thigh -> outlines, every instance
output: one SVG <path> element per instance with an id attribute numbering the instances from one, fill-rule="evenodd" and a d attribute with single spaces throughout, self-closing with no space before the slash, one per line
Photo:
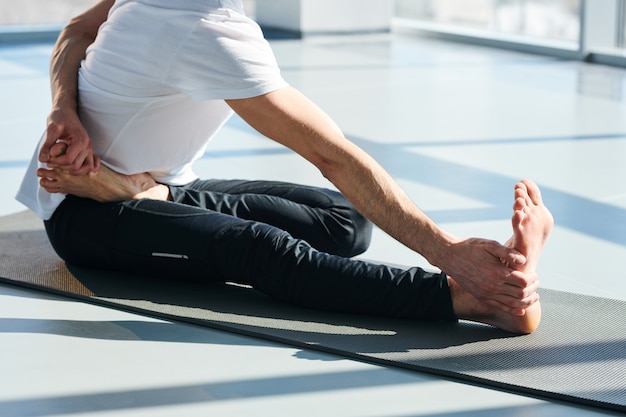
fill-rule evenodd
<path id="1" fill-rule="evenodd" d="M 212 211 L 165 201 L 149 200 L 134 200 L 117 203 L 100 203 L 86 199 L 68 197 L 57 210 L 52 218 L 46 222 L 46 229 L 53 247 L 66 262 L 87 267 L 121 270 L 128 272 L 169 278 L 217 281 L 228 279 L 226 262 L 235 262 L 239 251 L 249 250 L 251 243 L 242 241 L 240 236 L 236 236 L 236 231 L 246 227 L 247 221 Z M 225 242 L 232 237 L 240 240 L 231 244 Z"/>
<path id="2" fill-rule="evenodd" d="M 266 223 L 286 231 L 295 237 L 305 240 L 319 250 L 343 256 L 354 256 L 366 250 L 370 243 L 372 228 L 371 223 L 355 210 L 351 203 L 339 192 L 323 188 L 275 181 L 215 180 L 200 180 L 182 187 L 172 187 L 172 194 L 174 201 L 187 205 L 206 208 L 245 219 Z"/>
<path id="3" fill-rule="evenodd" d="M 259 194 L 278 197 L 290 200 L 294 202 L 315 206 L 323 207 L 332 204 L 344 204 L 348 201 L 342 194 L 336 191 L 325 188 L 280 181 L 258 180 L 208 179 L 210 180 L 196 180 L 185 187 L 197 191 L 205 191 L 229 194 L 233 195 L 250 194 Z"/>

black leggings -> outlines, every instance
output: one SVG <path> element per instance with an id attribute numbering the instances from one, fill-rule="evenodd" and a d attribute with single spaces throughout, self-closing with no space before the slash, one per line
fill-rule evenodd
<path id="1" fill-rule="evenodd" d="M 428 320 L 455 320 L 446 275 L 415 268 L 407 270 L 355 260 L 349 258 L 366 250 L 370 242 L 372 226 L 340 193 L 325 189 L 270 181 L 198 180 L 187 185 L 170 187 L 172 201 L 134 200 L 112 203 L 101 203 L 69 195 L 45 224 L 48 235 L 55 250 L 68 263 L 87 267 L 113 269 L 176 280 L 198 280 L 247 284 L 280 300 L 316 309 Z"/>

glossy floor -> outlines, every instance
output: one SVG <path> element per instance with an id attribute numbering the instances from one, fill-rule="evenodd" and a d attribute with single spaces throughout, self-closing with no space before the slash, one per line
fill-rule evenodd
<path id="1" fill-rule="evenodd" d="M 447 230 L 460 236 L 478 236 L 504 240 L 509 236 L 513 185 L 522 177 L 535 179 L 556 218 L 555 230 L 541 260 L 539 274 L 544 287 L 626 300 L 626 284 L 620 261 L 626 256 L 626 70 L 397 35 L 379 35 L 271 41 L 287 80 L 308 95 L 336 120 L 349 138 L 375 156 L 394 175 L 414 200 Z M 6 286 L 0 286 L 0 416 L 74 415 L 213 415 L 444 416 L 591 416 L 605 412 L 495 391 L 423 375 L 394 370 L 187 325 L 171 323 Z M 25 209 L 12 199 L 31 154 L 44 127 L 49 105 L 47 70 L 51 44 L 0 46 L 0 193 L 0 215 Z M 217 137 L 195 169 L 204 177 L 287 179 L 300 182 L 330 186 L 310 164 L 261 136 L 234 117 Z M 373 244 L 364 257 L 393 263 L 425 265 L 422 259 L 377 230 Z"/>

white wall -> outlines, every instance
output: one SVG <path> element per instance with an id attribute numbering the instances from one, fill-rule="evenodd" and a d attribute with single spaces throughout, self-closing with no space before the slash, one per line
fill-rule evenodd
<path id="1" fill-rule="evenodd" d="M 389 31 L 393 10 L 393 0 L 257 0 L 255 13 L 257 21 L 263 26 L 282 29 L 307 34 L 328 33 Z"/>

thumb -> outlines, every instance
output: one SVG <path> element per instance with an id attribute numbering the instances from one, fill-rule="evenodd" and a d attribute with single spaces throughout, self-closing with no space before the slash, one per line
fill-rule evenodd
<path id="1" fill-rule="evenodd" d="M 54 124 L 49 124 L 46 131 L 46 139 L 42 144 L 39 151 L 39 162 L 48 162 L 50 159 L 50 154 L 51 148 L 57 141 L 62 131 L 58 125 Z"/>

